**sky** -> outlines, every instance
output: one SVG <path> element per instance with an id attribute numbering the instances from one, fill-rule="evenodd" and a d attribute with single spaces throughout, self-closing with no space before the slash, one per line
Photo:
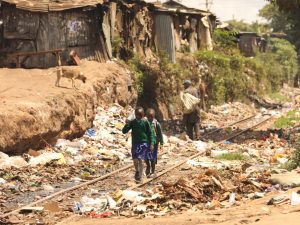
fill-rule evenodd
<path id="1" fill-rule="evenodd" d="M 223 21 L 231 20 L 233 18 L 239 20 L 243 20 L 247 22 L 261 21 L 262 19 L 257 15 L 259 10 L 260 9 L 266 4 L 267 4 L 266 0 L 208 0 L 209 2 L 213 2 L 210 10 L 216 14 L 218 18 L 219 18 Z M 182 0 L 183 3 L 187 3 L 194 7 L 200 7 L 204 9 L 205 9 L 205 4 L 206 0 Z"/>

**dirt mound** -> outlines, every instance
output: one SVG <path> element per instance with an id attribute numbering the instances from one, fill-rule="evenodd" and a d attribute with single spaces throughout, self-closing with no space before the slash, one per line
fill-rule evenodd
<path id="1" fill-rule="evenodd" d="M 77 80 L 76 85 L 80 90 L 71 89 L 71 82 L 66 79 L 62 79 L 60 83 L 61 88 L 55 87 L 56 73 L 54 68 L 46 70 L 0 69 L 0 99 L 1 103 L 0 116 L 0 150 L 7 153 L 18 154 L 23 152 L 30 148 L 37 149 L 45 146 L 46 142 L 51 143 L 60 137 L 67 138 L 73 138 L 83 134 L 87 128 L 91 127 L 94 116 L 94 110 L 97 105 L 105 105 L 109 103 L 116 102 L 124 106 L 135 103 L 137 96 L 135 91 L 127 86 L 132 83 L 130 72 L 125 68 L 115 63 L 84 62 L 80 67 L 82 71 L 87 77 L 87 83 L 84 84 Z"/>

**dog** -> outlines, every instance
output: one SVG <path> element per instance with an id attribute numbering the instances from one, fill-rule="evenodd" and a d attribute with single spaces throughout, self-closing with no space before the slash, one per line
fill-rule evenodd
<path id="1" fill-rule="evenodd" d="M 57 71 L 57 79 L 55 85 L 58 87 L 60 87 L 59 82 L 62 77 L 70 79 L 72 82 L 72 88 L 77 89 L 75 85 L 75 79 L 80 80 L 84 83 L 86 83 L 87 78 L 84 75 L 78 68 L 72 68 L 62 67 L 58 67 L 56 73 Z"/>

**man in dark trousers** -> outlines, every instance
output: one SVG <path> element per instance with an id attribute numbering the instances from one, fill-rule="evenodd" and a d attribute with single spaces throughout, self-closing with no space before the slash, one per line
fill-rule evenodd
<path id="1" fill-rule="evenodd" d="M 191 140 L 198 140 L 200 137 L 200 108 L 198 107 L 196 107 L 194 111 L 190 113 L 186 114 L 183 115 L 183 122 L 186 128 L 187 135 L 188 135 Z M 190 80 L 185 80 L 184 83 L 184 93 L 187 93 L 197 98 L 199 98 L 199 94 L 197 89 L 191 86 L 191 84 L 192 84 Z M 194 134 L 195 131 L 195 136 Z"/>

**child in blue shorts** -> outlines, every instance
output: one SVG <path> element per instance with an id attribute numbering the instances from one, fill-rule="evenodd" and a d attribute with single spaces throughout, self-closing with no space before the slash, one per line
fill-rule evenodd
<path id="1" fill-rule="evenodd" d="M 150 108 L 151 109 L 148 109 L 146 114 L 148 120 L 151 126 L 155 142 L 153 151 L 150 150 L 147 155 L 146 162 L 147 167 L 146 168 L 146 176 L 149 178 L 155 175 L 155 167 L 157 163 L 158 151 L 159 146 L 162 147 L 164 143 L 163 140 L 163 136 L 161 126 L 159 122 L 155 119 L 155 110 Z"/>

